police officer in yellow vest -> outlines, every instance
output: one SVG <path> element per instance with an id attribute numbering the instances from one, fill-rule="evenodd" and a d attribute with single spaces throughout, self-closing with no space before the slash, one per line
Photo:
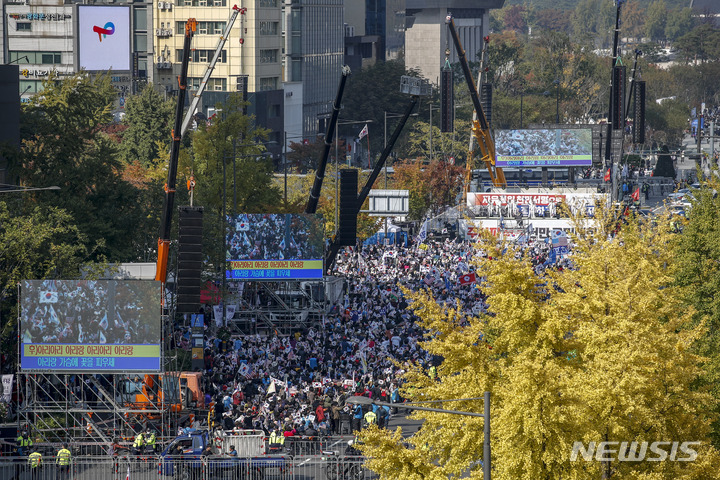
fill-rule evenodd
<path id="1" fill-rule="evenodd" d="M 65 479 L 69 478 L 70 463 L 71 457 L 71 452 L 68 448 L 68 444 L 64 444 L 62 448 L 58 452 L 56 456 L 56 464 L 58 473 L 57 480 Z"/>
<path id="2" fill-rule="evenodd" d="M 146 434 L 145 439 L 146 450 L 153 453 L 156 451 L 156 437 L 155 433 L 148 430 Z"/>
<path id="3" fill-rule="evenodd" d="M 32 454 L 31 452 L 28 458 L 28 464 L 30 468 L 31 474 L 31 478 L 34 480 L 40 478 L 41 474 L 40 475 L 42 463 L 42 455 L 37 450 L 37 448 L 34 448 Z"/>
<path id="4" fill-rule="evenodd" d="M 269 437 L 268 444 L 270 451 L 276 451 L 280 450 L 284 447 L 285 439 L 284 435 L 276 430 L 274 430 Z"/>
<path id="5" fill-rule="evenodd" d="M 142 450 L 145 444 L 144 438 L 142 432 L 139 432 L 136 436 L 133 445 L 133 450 L 136 455 L 142 454 Z"/>
<path id="6" fill-rule="evenodd" d="M 23 431 L 21 435 L 17 439 L 17 450 L 18 456 L 24 456 L 28 454 L 33 444 L 32 440 L 30 439 L 27 431 Z"/>
<path id="7" fill-rule="evenodd" d="M 365 413 L 365 414 L 363 418 L 366 426 L 376 423 L 377 417 L 376 412 L 375 414 L 372 410 Z"/>

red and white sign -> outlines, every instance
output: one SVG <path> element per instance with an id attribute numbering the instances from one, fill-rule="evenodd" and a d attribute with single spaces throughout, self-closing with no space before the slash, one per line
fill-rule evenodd
<path id="1" fill-rule="evenodd" d="M 461 285 L 466 285 L 477 282 L 476 281 L 476 277 L 475 273 L 471 273 L 460 276 L 458 280 Z"/>
<path id="2" fill-rule="evenodd" d="M 510 203 L 517 205 L 544 205 L 557 204 L 566 201 L 566 195 L 536 194 L 503 194 L 481 193 L 468 193 L 467 198 L 467 206 L 507 205 Z"/>

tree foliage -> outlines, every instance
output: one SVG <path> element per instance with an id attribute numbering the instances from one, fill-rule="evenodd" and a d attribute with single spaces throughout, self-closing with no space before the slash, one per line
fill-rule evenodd
<path id="1" fill-rule="evenodd" d="M 267 138 L 269 131 L 254 125 L 254 118 L 243 113 L 243 102 L 239 95 L 231 94 L 226 104 L 217 106 L 222 109 L 222 115 L 214 122 L 197 130 L 192 137 L 192 157 L 181 158 L 178 183 L 188 179 L 192 173 L 196 177 L 195 203 L 205 207 L 203 251 L 219 265 L 224 257 L 222 238 L 224 226 L 222 215 L 224 204 L 226 214 L 255 213 L 271 212 L 274 207 L 280 204 L 281 193 L 273 181 L 272 161 L 265 153 L 266 149 L 263 143 Z"/>
<path id="2" fill-rule="evenodd" d="M 161 151 L 170 149 L 173 114 L 173 102 L 162 97 L 152 85 L 148 83 L 138 95 L 129 96 L 126 103 L 123 122 L 128 128 L 123 132 L 120 150 L 121 156 L 126 165 L 137 161 L 144 167 L 149 167 L 155 165 Z"/>
<path id="3" fill-rule="evenodd" d="M 469 318 L 459 309 L 439 305 L 428 293 L 413 293 L 411 308 L 418 314 L 427 333 L 422 347 L 442 361 L 437 369 L 439 381 L 432 381 L 420 365 L 410 365 L 403 392 L 411 401 L 479 397 L 490 390 L 494 479 L 668 478 L 701 479 L 718 469 L 720 459 L 709 443 L 709 415 L 714 401 L 705 390 L 692 388 L 701 373 L 702 359 L 689 349 L 704 331 L 700 325 L 691 325 L 691 315 L 683 304 L 684 288 L 674 283 L 672 237 L 666 221 L 640 225 L 631 220 L 613 239 L 601 228 L 595 235 L 579 224 L 572 269 L 553 271 L 539 278 L 528 260 L 515 255 L 514 248 L 499 246 L 494 238 L 485 238 L 478 246 L 489 255 L 476 262 L 490 310 L 484 316 Z M 477 447 L 483 431 L 483 419 L 417 411 L 412 417 L 424 420 L 421 429 L 409 438 L 372 428 L 361 433 L 361 449 L 368 457 L 367 466 L 384 478 L 481 478 L 482 449 Z M 702 441 L 697 462 L 625 462 L 569 461 L 573 442 L 646 441 Z M 452 409 L 482 413 L 482 401 L 453 401 Z"/>
<path id="4" fill-rule="evenodd" d="M 20 200 L 0 202 L 0 315 L 3 319 L 0 331 L 0 346 L 2 351 L 13 357 L 16 351 L 17 327 L 18 284 L 23 280 L 29 279 L 64 278 L 78 278 L 80 265 L 88 258 L 87 241 L 74 224 L 74 218 L 57 208 L 37 206 L 34 196 L 26 197 Z"/>
<path id="5" fill-rule="evenodd" d="M 133 258 L 133 244 L 127 241 L 128 232 L 134 232 L 139 218 L 137 198 L 138 190 L 123 179 L 123 168 L 118 156 L 116 143 L 100 128 L 111 121 L 116 94 L 107 75 L 91 76 L 83 72 L 73 76 L 61 79 L 52 74 L 43 83 L 43 95 L 35 95 L 23 109 L 21 116 L 21 150 L 13 160 L 12 172 L 25 185 L 43 187 L 54 185 L 61 187 L 61 192 L 49 192 L 37 197 L 41 204 L 57 207 L 70 214 L 94 255 L 105 255 L 116 262 Z M 102 248 L 92 248 L 101 244 Z"/>

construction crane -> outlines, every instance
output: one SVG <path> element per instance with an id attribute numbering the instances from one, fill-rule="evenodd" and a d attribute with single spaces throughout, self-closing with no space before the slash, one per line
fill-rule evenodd
<path id="1" fill-rule="evenodd" d="M 192 120 L 208 81 L 222 52 L 224 46 L 232 28 L 238 16 L 246 14 L 247 8 L 241 8 L 236 5 L 234 5 L 230 16 L 226 24 L 225 30 L 219 40 L 214 54 L 199 85 L 198 89 L 195 93 L 192 101 L 183 120 L 181 130 L 181 137 L 185 134 Z"/>
<path id="2" fill-rule="evenodd" d="M 167 276 L 167 267 L 170 243 L 170 233 L 173 211 L 180 143 L 182 138 L 181 129 L 187 85 L 187 76 L 191 41 L 197 28 L 197 19 L 191 18 L 185 23 L 185 33 L 182 60 L 178 84 L 179 89 L 177 99 L 174 128 L 171 133 L 172 143 L 168 168 L 168 175 L 165 187 L 165 196 L 161 221 L 160 236 L 158 242 L 158 254 L 155 280 L 165 283 Z"/>
<path id="3" fill-rule="evenodd" d="M 452 16 L 453 15 L 447 15 L 446 20 L 458 57 L 469 91 L 477 117 L 473 119 L 472 131 L 480 150 L 482 160 L 490 174 L 491 180 L 494 186 L 503 187 L 507 185 L 506 179 L 502 169 L 496 166 L 496 159 L 495 146 L 490 127 L 480 101 L 475 83 L 472 77 L 465 53 L 460 42 Z M 468 156 L 468 168 L 472 169 L 471 155 Z"/>

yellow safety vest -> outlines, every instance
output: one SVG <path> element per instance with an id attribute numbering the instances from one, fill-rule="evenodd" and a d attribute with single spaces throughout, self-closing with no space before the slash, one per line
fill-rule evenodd
<path id="1" fill-rule="evenodd" d="M 285 439 L 284 435 L 278 433 L 273 431 L 270 436 L 269 440 L 269 444 L 272 445 L 277 444 L 284 445 L 285 441 Z"/>
<path id="2" fill-rule="evenodd" d="M 375 413 L 371 411 L 368 411 L 364 416 L 366 423 L 371 424 L 375 423 L 377 417 Z"/>
<path id="3" fill-rule="evenodd" d="M 132 445 L 136 448 L 142 447 L 144 444 L 144 440 L 142 434 L 138 434 L 135 438 L 134 445 Z"/>
<path id="4" fill-rule="evenodd" d="M 31 468 L 35 468 L 39 467 L 42 463 L 42 455 L 38 452 L 34 452 L 29 455 L 28 462 L 30 464 Z"/>
<path id="5" fill-rule="evenodd" d="M 68 466 L 70 462 L 71 454 L 70 450 L 64 448 L 60 450 L 59 450 L 56 457 L 56 464 L 60 465 L 61 466 Z"/>
<path id="6" fill-rule="evenodd" d="M 17 441 L 20 447 L 28 447 L 33 445 L 33 443 L 31 439 L 20 436 L 21 437 L 18 437 Z"/>
<path id="7" fill-rule="evenodd" d="M 146 445 L 154 447 L 156 442 L 156 438 L 154 434 L 151 434 L 147 441 L 146 440 Z"/>

